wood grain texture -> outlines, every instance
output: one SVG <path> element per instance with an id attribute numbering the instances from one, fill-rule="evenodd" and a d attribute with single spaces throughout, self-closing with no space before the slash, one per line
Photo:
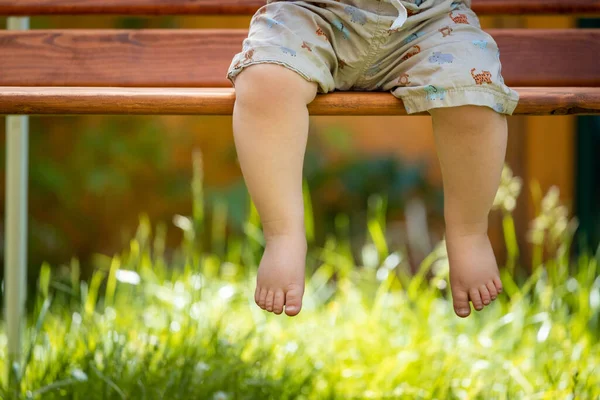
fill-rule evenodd
<path id="1" fill-rule="evenodd" d="M 0 15 L 45 15 L 49 14 L 62 15 L 105 14 L 140 15 L 214 15 L 219 14 L 242 15 L 251 15 L 261 6 L 265 4 L 266 0 L 0 0 Z M 568 13 L 579 14 L 600 14 L 600 0 L 472 0 L 472 8 L 479 14 L 562 14 Z"/>
<path id="2" fill-rule="evenodd" d="M 70 87 L 0 87 L 0 114 L 56 114 L 65 115 L 88 114 L 185 115 L 231 115 L 236 94 L 232 88 L 120 88 Z M 515 114 L 542 115 L 600 114 L 600 88 L 578 88 L 574 87 L 556 88 L 517 88 L 521 98 Z M 319 96 L 309 106 L 309 112 L 314 115 L 406 115 L 403 103 L 388 93 L 336 92 Z"/>
<path id="3" fill-rule="evenodd" d="M 115 86 L 138 87 L 232 87 L 225 75 L 233 56 L 241 50 L 241 43 L 247 34 L 247 30 L 65 30 L 0 31 L 0 86 Z M 501 48 L 502 72 L 507 84 L 511 86 L 600 86 L 598 59 L 600 52 L 600 30 L 587 29 L 569 30 L 488 29 Z"/>

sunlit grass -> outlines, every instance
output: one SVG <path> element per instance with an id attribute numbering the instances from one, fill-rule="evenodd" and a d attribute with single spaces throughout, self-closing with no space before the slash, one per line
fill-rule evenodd
<path id="1" fill-rule="evenodd" d="M 205 226 L 201 189 L 196 182 L 193 218 L 177 217 L 175 223 L 186 232 L 182 249 L 167 259 L 164 254 L 164 228 L 151 235 L 151 225 L 144 219 L 128 250 L 113 258 L 98 258 L 99 268 L 89 282 L 79 282 L 78 262 L 71 263 L 70 276 L 51 276 L 49 266 L 42 267 L 35 309 L 28 325 L 25 361 L 14 367 L 19 383 L 11 388 L 2 380 L 1 398 L 54 399 L 316 399 L 597 399 L 600 395 L 600 282 L 597 256 L 583 254 L 572 262 L 565 251 L 543 252 L 531 276 L 521 282 L 503 268 L 504 293 L 493 305 L 465 320 L 454 316 L 447 286 L 447 260 L 442 242 L 424 261 L 417 275 L 410 274 L 405 253 L 386 244 L 385 201 L 375 197 L 370 204 L 367 241 L 356 261 L 347 238 L 342 234 L 329 238 L 323 246 L 309 246 L 307 289 L 303 311 L 295 318 L 267 314 L 253 304 L 254 278 L 263 243 L 255 210 L 250 213 L 243 237 L 225 237 L 225 229 L 211 228 L 216 249 L 200 249 L 193 245 Z M 6 360 L 6 337 L 0 329 L 0 360 Z M 508 231 L 507 242 L 511 258 L 518 254 L 512 234 Z M 562 232 L 562 243 L 570 243 L 572 232 Z M 506 230 L 514 225 L 507 211 L 504 224 Z M 9 366 L 0 362 L 3 380 Z M 220 210 L 216 217 L 224 221 L 227 210 Z M 509 258 L 513 271 L 517 260 Z"/>

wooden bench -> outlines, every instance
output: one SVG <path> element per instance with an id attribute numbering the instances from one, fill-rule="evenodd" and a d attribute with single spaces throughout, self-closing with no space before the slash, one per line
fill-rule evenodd
<path id="1" fill-rule="evenodd" d="M 240 49 L 247 30 L 165 30 L 56 30 L 0 31 L 0 114 L 232 114 L 235 93 L 224 76 L 233 56 Z M 494 29 L 489 31 L 502 49 L 503 74 L 507 83 L 519 92 L 521 99 L 515 113 L 533 115 L 600 113 L 600 102 L 598 56 L 600 52 L 600 31 L 590 29 L 550 30 Z M 203 0 L 0 0 L 0 15 L 95 14 L 101 13 L 139 15 L 174 14 L 253 14 L 265 0 Z M 313 115 L 405 115 L 403 103 L 386 93 L 337 93 L 319 97 L 308 108 Z M 596 0 L 545 1 L 541 0 L 473 0 L 473 9 L 481 14 L 526 13 L 600 13 L 600 2 Z"/>
<path id="2" fill-rule="evenodd" d="M 56 29 L 28 31 L 28 19 L 15 16 L 116 14 L 121 15 L 251 15 L 266 1 L 262 0 L 0 0 L 0 16 L 9 16 L 9 30 L 0 30 L 0 114 L 157 114 L 228 115 L 233 111 L 234 92 L 224 75 L 233 55 L 240 50 L 246 30 L 205 29 L 83 30 Z M 506 83 L 518 91 L 522 98 L 514 114 L 528 115 L 600 114 L 600 30 L 586 29 L 527 30 L 523 29 L 495 29 L 487 31 L 496 39 L 502 51 L 503 73 Z M 7 116 L 7 175 L 5 279 L 9 352 L 11 360 L 17 360 L 20 353 L 20 332 L 25 294 L 27 190 L 27 117 Z M 337 92 L 318 96 L 308 109 L 312 115 L 404 115 L 405 111 L 401 101 L 386 93 Z M 526 14 L 600 14 L 600 0 L 473 0 L 473 9 L 481 15 Z"/>

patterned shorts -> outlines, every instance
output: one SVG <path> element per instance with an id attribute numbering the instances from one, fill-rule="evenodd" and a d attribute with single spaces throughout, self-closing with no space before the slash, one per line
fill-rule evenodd
<path id="1" fill-rule="evenodd" d="M 235 86 L 235 78 L 246 66 L 262 63 L 276 63 L 295 71 L 309 81 L 316 82 L 320 93 L 326 93 L 334 90 L 389 91 L 395 96 L 402 99 L 409 114 L 426 111 L 434 108 L 467 105 L 487 106 L 503 114 L 512 114 L 519 100 L 518 93 L 506 86 L 501 74 L 500 52 L 494 39 L 481 29 L 478 17 L 470 8 L 470 0 L 288 0 L 269 0 L 252 18 L 249 35 L 244 41 L 242 51 L 235 56 L 226 76 Z"/>

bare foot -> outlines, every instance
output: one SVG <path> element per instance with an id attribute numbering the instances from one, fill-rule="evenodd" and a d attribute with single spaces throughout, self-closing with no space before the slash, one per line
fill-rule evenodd
<path id="1" fill-rule="evenodd" d="M 283 311 L 285 305 L 285 313 L 289 316 L 297 315 L 301 310 L 305 284 L 305 263 L 307 246 L 305 236 L 299 235 L 281 235 L 268 237 L 266 247 L 259 267 L 255 295 L 255 301 L 262 309 L 280 315 Z"/>
<path id="2" fill-rule="evenodd" d="M 457 315 L 464 318 L 471 314 L 469 300 L 473 303 L 474 308 L 479 311 L 496 299 L 498 295 L 503 290 L 495 257 L 487 234 L 469 234 L 463 235 L 456 233 L 450 234 L 447 229 L 446 240 L 450 266 L 450 280 L 454 309 Z"/>

